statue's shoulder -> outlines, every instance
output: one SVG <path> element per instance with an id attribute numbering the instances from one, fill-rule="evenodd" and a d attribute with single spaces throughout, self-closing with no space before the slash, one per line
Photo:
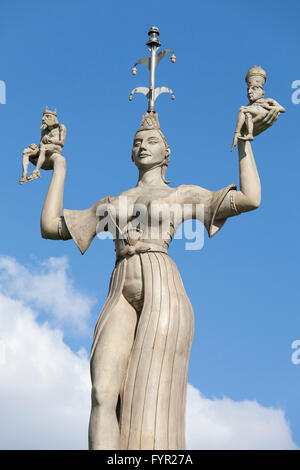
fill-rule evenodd
<path id="1" fill-rule="evenodd" d="M 108 202 L 113 204 L 114 203 L 118 203 L 119 200 L 123 198 L 130 199 L 135 199 L 139 194 L 139 189 L 135 187 L 124 191 L 119 194 L 112 196 L 114 195 L 109 195 L 108 198 Z"/>
<path id="2" fill-rule="evenodd" d="M 174 189 L 178 190 L 177 191 L 185 192 L 196 190 L 200 190 L 207 191 L 206 189 L 200 186 L 196 185 L 191 185 L 183 184 Z"/>
<path id="3" fill-rule="evenodd" d="M 183 200 L 183 202 L 186 202 L 187 200 L 191 200 L 191 203 L 195 198 L 199 199 L 199 197 L 205 197 L 207 196 L 212 192 L 200 186 L 196 185 L 188 185 L 184 184 L 177 187 L 176 190 L 177 197 Z"/>
<path id="4" fill-rule="evenodd" d="M 125 197 L 133 197 L 139 194 L 140 190 L 139 188 L 135 187 L 134 187 L 120 193 L 120 194 L 116 196 L 116 198 Z"/>

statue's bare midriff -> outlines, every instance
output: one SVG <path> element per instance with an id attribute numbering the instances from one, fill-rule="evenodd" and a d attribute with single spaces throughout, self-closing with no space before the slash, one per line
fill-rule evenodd
<path id="1" fill-rule="evenodd" d="M 143 303 L 144 290 L 140 258 L 137 254 L 127 259 L 127 266 L 124 284 L 123 290 L 123 294 L 126 300 L 139 312 L 142 307 Z"/>

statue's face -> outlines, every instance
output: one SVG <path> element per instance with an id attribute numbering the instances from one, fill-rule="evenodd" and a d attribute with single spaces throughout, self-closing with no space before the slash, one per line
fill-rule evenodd
<path id="1" fill-rule="evenodd" d="M 44 114 L 42 118 L 42 124 L 41 129 L 45 130 L 45 129 L 53 127 L 57 122 L 57 117 L 51 114 Z"/>
<path id="2" fill-rule="evenodd" d="M 160 134 L 157 130 L 144 130 L 138 132 L 135 136 L 132 151 L 132 158 L 138 168 L 149 169 L 163 162 L 168 154 L 169 154 L 169 150 L 166 146 Z"/>
<path id="3" fill-rule="evenodd" d="M 254 85 L 249 85 L 248 88 L 247 95 L 250 102 L 253 102 L 263 97 L 264 95 L 264 91 L 260 86 Z"/>

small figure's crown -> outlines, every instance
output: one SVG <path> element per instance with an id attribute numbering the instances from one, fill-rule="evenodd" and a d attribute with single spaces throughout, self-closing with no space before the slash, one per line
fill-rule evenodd
<path id="1" fill-rule="evenodd" d="M 260 66 L 255 66 L 251 68 L 250 68 L 247 73 L 245 79 L 248 85 L 249 86 L 254 84 L 263 87 L 266 81 L 266 73 L 262 67 Z"/>
<path id="2" fill-rule="evenodd" d="M 48 114 L 49 114 L 53 115 L 57 117 L 57 112 L 55 108 L 54 111 L 49 110 L 47 105 L 43 113 L 43 115 Z"/>
<path id="3" fill-rule="evenodd" d="M 150 130 L 160 130 L 160 126 L 157 113 L 147 112 L 146 114 L 142 116 L 142 122 L 140 127 L 137 132 L 139 131 Z"/>

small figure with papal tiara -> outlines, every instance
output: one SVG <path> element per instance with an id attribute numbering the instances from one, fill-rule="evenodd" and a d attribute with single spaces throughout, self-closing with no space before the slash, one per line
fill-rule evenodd
<path id="1" fill-rule="evenodd" d="M 271 98 L 264 98 L 264 91 L 263 87 L 266 81 L 266 72 L 259 66 L 255 66 L 249 69 L 245 78 L 247 85 L 248 85 L 247 94 L 249 100 L 249 104 L 240 108 L 239 112 L 231 150 L 231 152 L 239 140 L 250 141 L 254 140 L 255 130 L 255 123 L 260 121 L 267 115 L 270 110 L 277 110 L 278 115 L 285 112 L 285 109 L 277 102 Z"/>

